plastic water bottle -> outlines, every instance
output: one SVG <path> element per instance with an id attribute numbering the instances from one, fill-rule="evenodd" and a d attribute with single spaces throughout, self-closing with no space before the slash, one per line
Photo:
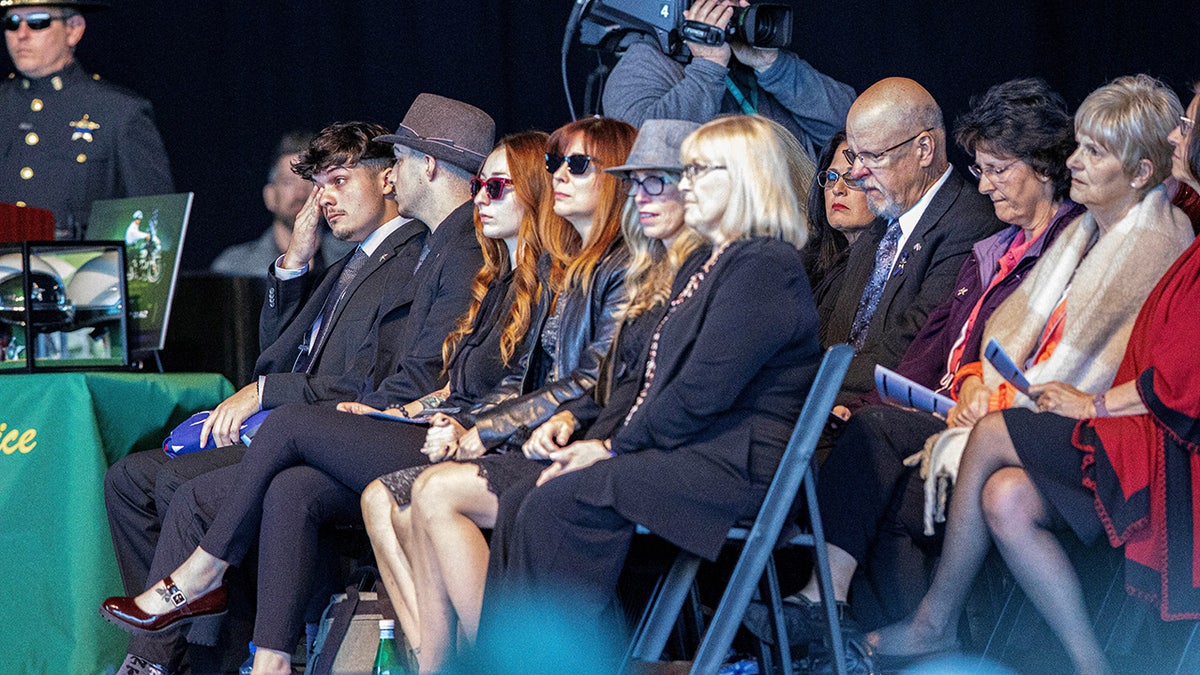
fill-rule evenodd
<path id="1" fill-rule="evenodd" d="M 251 641 L 248 646 L 249 652 L 249 657 L 243 662 L 239 668 L 239 675 L 251 675 L 256 648 L 253 642 Z"/>
<path id="2" fill-rule="evenodd" d="M 373 668 L 372 675 L 403 675 L 407 672 L 404 663 L 400 657 L 394 633 L 395 629 L 395 621 L 388 619 L 379 620 L 380 639 Z"/>

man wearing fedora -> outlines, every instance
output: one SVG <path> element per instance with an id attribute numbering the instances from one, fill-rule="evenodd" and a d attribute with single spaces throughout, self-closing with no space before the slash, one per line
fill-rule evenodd
<path id="1" fill-rule="evenodd" d="M 411 279 L 386 292 L 374 333 L 359 349 L 360 362 L 334 391 L 361 391 L 350 407 L 356 412 L 403 405 L 444 386 L 441 344 L 470 303 L 472 281 L 482 265 L 482 250 L 475 236 L 468 184 L 493 146 L 494 123 L 486 113 L 465 103 L 424 93 L 415 100 L 396 133 L 374 138 L 393 145 L 394 164 L 388 176 L 400 214 L 425 224 L 429 231 Z M 330 581 L 319 573 L 320 548 L 312 550 L 322 525 L 360 524 L 359 491 L 369 480 L 418 461 L 394 450 L 394 423 L 341 412 L 327 405 L 329 398 L 275 408 L 246 453 L 269 453 L 284 445 L 306 458 L 303 465 L 278 474 L 270 486 L 271 515 L 264 512 L 258 559 L 269 573 L 270 588 L 260 588 L 255 634 L 285 634 L 311 598 L 321 595 L 316 587 Z M 175 492 L 166 511 L 148 579 L 168 575 L 197 546 L 243 467 L 233 465 L 207 472 L 183 483 Z M 174 667 L 183 631 L 172 629 L 132 642 L 123 675 Z M 259 643 L 256 659 L 284 668 L 291 651 Z M 211 642 L 212 622 L 198 623 L 186 634 L 189 641 Z M 303 620 L 311 625 L 318 618 L 321 605 L 311 606 Z M 270 385 L 263 389 L 263 406 L 272 408 Z M 348 486 L 346 476 L 361 477 L 361 485 Z"/>
<path id="2" fill-rule="evenodd" d="M 44 208 L 54 212 L 56 239 L 82 239 L 93 200 L 174 192 L 168 158 L 152 118 L 151 106 L 145 99 L 87 73 L 74 59 L 74 51 L 87 27 L 83 13 L 109 6 L 104 0 L 5 0 L 4 22 L 6 45 L 16 71 L 0 85 L 0 136 L 9 139 L 0 145 L 0 202 Z"/>
<path id="3" fill-rule="evenodd" d="M 381 352 L 375 362 L 388 361 L 383 352 L 399 348 L 400 357 L 394 360 L 393 374 L 376 387 L 376 391 L 360 399 L 364 405 L 379 409 L 404 405 L 444 385 L 420 374 L 443 368 L 441 345 L 469 304 L 471 283 L 482 264 L 482 251 L 476 237 L 468 182 L 479 170 L 494 145 L 494 120 L 479 108 L 448 98 L 425 93 L 416 98 L 395 134 L 384 135 L 375 140 L 392 143 L 395 161 L 390 176 L 400 214 L 424 222 L 430 229 L 423 261 L 414 278 L 416 295 L 407 309 L 402 303 L 386 310 L 378 337 Z M 396 339 L 388 334 L 391 317 L 407 316 Z"/>

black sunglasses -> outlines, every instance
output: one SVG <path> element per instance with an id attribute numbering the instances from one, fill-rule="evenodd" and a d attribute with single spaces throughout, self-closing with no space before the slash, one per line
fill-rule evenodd
<path id="1" fill-rule="evenodd" d="M 566 162 L 569 173 L 573 175 L 581 175 L 586 172 L 592 160 L 589 155 L 579 154 L 575 154 L 567 156 L 551 153 L 545 153 L 546 170 L 553 175 L 564 162 Z"/>
<path id="2" fill-rule="evenodd" d="M 6 31 L 13 32 L 18 31 L 22 22 L 26 23 L 31 30 L 38 31 L 48 28 L 54 20 L 64 20 L 66 17 L 53 15 L 47 12 L 34 12 L 23 16 L 17 14 L 13 14 L 4 18 L 4 27 Z"/>
<path id="3" fill-rule="evenodd" d="M 493 177 L 485 179 L 474 177 L 469 180 L 469 189 L 472 198 L 475 198 L 481 190 L 484 190 L 489 200 L 499 200 L 503 194 L 506 187 L 513 184 L 512 179 L 505 177 Z"/>

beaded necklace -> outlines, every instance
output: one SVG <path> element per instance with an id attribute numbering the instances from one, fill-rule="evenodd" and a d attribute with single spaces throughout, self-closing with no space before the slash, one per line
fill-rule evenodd
<path id="1" fill-rule="evenodd" d="M 714 254 L 697 272 L 692 275 L 682 291 L 675 298 L 671 300 L 667 311 L 659 322 L 652 337 L 643 379 L 643 383 L 635 402 L 624 419 L 623 426 L 628 424 L 645 400 L 653 381 L 656 370 L 656 359 L 660 338 L 665 324 L 679 306 L 694 295 L 696 291 L 718 259 L 730 245 L 733 241 L 728 241 L 715 250 Z"/>

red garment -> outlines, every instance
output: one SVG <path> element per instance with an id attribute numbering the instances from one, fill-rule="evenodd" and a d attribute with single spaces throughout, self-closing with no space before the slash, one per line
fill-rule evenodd
<path id="1" fill-rule="evenodd" d="M 1158 604 L 1163 620 L 1200 619 L 1200 368 L 1196 357 L 1200 341 L 1200 323 L 1195 316 L 1200 304 L 1200 239 L 1196 240 L 1164 275 L 1140 311 L 1114 382 L 1119 385 L 1136 379 L 1139 395 L 1149 410 L 1147 414 L 1080 421 L 1072 442 L 1085 453 L 1083 462 L 1084 484 L 1095 491 L 1097 512 L 1113 546 L 1125 545 L 1127 591 Z"/>
<path id="2" fill-rule="evenodd" d="M 1180 183 L 1175 195 L 1172 200 L 1172 204 L 1179 208 L 1188 216 L 1192 223 L 1194 231 L 1200 234 L 1200 195 L 1186 183 Z"/>

